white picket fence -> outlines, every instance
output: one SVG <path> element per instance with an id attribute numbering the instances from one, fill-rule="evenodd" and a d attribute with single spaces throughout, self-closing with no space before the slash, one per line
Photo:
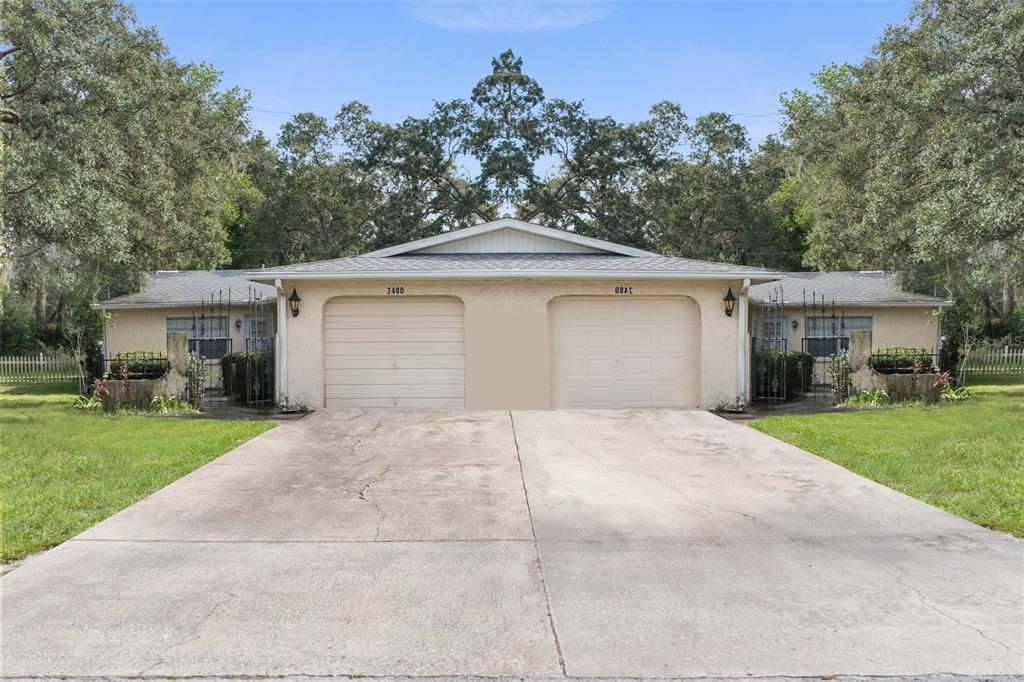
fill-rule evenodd
<path id="1" fill-rule="evenodd" d="M 1024 346 L 1015 347 L 1011 346 L 993 347 L 987 346 L 980 348 L 973 348 L 968 351 L 964 360 L 966 373 L 970 375 L 1024 375 Z"/>
<path id="2" fill-rule="evenodd" d="M 78 370 L 75 360 L 69 356 L 40 354 L 36 356 L 0 356 L 0 384 L 21 383 L 43 383 L 66 382 L 78 380 Z"/>

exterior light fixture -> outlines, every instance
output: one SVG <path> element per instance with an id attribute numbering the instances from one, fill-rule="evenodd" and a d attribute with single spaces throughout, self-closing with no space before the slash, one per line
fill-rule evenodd
<path id="1" fill-rule="evenodd" d="M 291 313 L 293 317 L 297 317 L 300 311 L 299 306 L 301 299 L 297 293 L 296 289 L 294 287 L 291 295 L 287 298 L 288 302 Z"/>
<path id="2" fill-rule="evenodd" d="M 733 293 L 730 286 L 726 295 L 723 299 L 724 303 L 724 312 L 727 317 L 732 317 L 735 307 L 737 298 Z"/>
<path id="3" fill-rule="evenodd" d="M 242 319 L 240 318 L 236 318 L 235 322 L 235 326 L 236 330 L 241 330 L 242 326 Z"/>

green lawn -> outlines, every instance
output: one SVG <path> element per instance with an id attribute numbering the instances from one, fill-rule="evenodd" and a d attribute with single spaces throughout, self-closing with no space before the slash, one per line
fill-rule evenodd
<path id="1" fill-rule="evenodd" d="M 868 478 L 981 525 L 1024 538 L 1024 383 L 993 383 L 971 386 L 974 399 L 960 403 L 929 407 L 916 406 L 822 414 L 769 417 L 751 424 L 754 428 L 822 456 Z"/>
<path id="2" fill-rule="evenodd" d="M 241 443 L 271 428 L 274 424 L 263 421 L 224 421 L 133 415 L 108 416 L 82 413 L 70 407 L 74 397 L 74 387 L 47 385 L 0 386 L 0 559 L 5 561 L 19 558 L 62 542 Z"/>

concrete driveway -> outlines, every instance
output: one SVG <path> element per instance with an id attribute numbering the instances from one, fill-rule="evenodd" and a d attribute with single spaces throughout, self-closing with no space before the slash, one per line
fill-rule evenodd
<path id="1" fill-rule="evenodd" d="M 450 675 L 550 677 L 664 677 L 776 675 L 1024 674 L 1024 545 L 877 485 L 793 447 L 706 413 L 677 411 L 354 411 L 321 412 L 266 433 L 2 578 L 2 667 L 5 676 Z"/>

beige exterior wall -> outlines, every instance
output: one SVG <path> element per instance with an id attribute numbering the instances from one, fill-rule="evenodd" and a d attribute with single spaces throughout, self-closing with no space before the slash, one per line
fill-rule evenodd
<path id="1" fill-rule="evenodd" d="M 939 319 L 936 315 L 937 308 L 897 306 L 883 307 L 836 307 L 835 314 L 850 317 L 871 317 L 873 345 L 874 349 L 890 347 L 919 347 L 931 352 L 937 352 L 939 331 Z M 806 332 L 807 324 L 801 307 L 792 307 L 786 310 L 788 337 L 788 349 L 800 351 L 803 338 Z M 757 304 L 752 304 L 751 315 L 754 325 L 758 323 Z M 799 322 L 795 330 L 789 322 L 794 319 Z M 752 327 L 755 337 L 758 331 L 758 327 Z"/>
<path id="2" fill-rule="evenodd" d="M 387 287 L 403 287 L 407 298 L 418 296 L 456 296 L 464 302 L 465 404 L 469 409 L 545 409 L 551 406 L 550 362 L 549 302 L 559 296 L 614 296 L 615 286 L 632 286 L 634 296 L 689 296 L 700 307 L 700 408 L 736 398 L 738 371 L 738 315 L 724 316 L 722 299 L 728 287 L 739 292 L 740 281 L 695 282 L 652 280 L 621 281 L 527 280 L 501 279 L 495 280 L 428 280 L 320 282 L 310 281 L 284 281 L 285 292 L 295 288 L 302 299 L 300 316 L 287 318 L 287 398 L 320 407 L 324 406 L 323 349 L 323 311 L 326 303 L 337 296 L 387 296 Z"/>
<path id="3" fill-rule="evenodd" d="M 204 311 L 199 308 L 186 307 L 178 308 L 168 308 L 108 310 L 109 318 L 105 323 L 105 352 L 107 357 L 113 357 L 122 352 L 131 351 L 151 351 L 166 352 L 166 318 L 200 316 Z M 230 314 L 226 313 L 229 334 L 232 340 L 232 351 L 237 352 L 245 349 L 245 318 L 247 311 L 244 305 L 231 307 Z M 242 320 L 241 329 L 236 328 L 236 320 Z M 205 308 L 205 314 L 209 315 L 209 308 Z"/>

